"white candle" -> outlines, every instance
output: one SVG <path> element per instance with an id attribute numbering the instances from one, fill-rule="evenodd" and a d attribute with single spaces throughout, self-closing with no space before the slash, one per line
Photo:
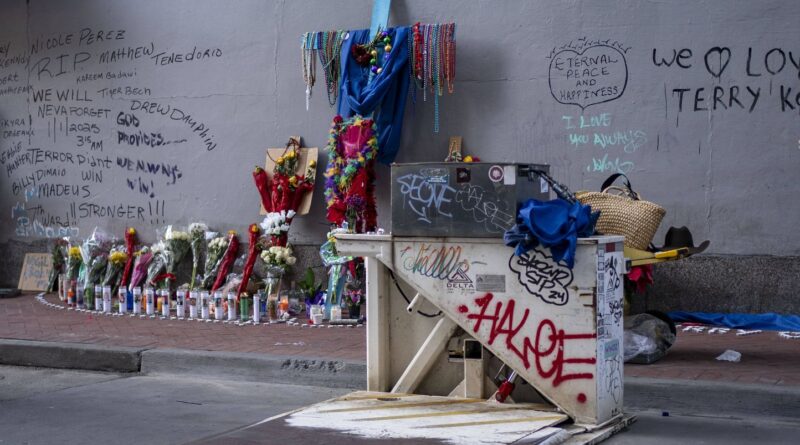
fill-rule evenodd
<path id="1" fill-rule="evenodd" d="M 203 320 L 209 319 L 209 293 L 205 291 L 200 293 L 201 315 Z"/>
<path id="2" fill-rule="evenodd" d="M 103 307 L 102 293 L 103 289 L 101 285 L 95 285 L 94 288 L 94 305 L 95 305 L 94 309 L 97 311 L 101 311 Z"/>
<path id="3" fill-rule="evenodd" d="M 228 321 L 232 321 L 236 319 L 236 295 L 234 292 L 230 292 L 227 294 L 228 304 Z"/>
<path id="4" fill-rule="evenodd" d="M 126 298 L 127 294 L 127 290 L 125 286 L 120 286 L 118 292 L 119 314 L 125 314 L 127 310 L 127 303 Z"/>
<path id="5" fill-rule="evenodd" d="M 337 321 L 341 320 L 342 312 L 341 306 L 337 306 L 335 305 L 331 307 L 330 320 L 333 321 Z"/>
<path id="6" fill-rule="evenodd" d="M 170 312 L 170 297 L 169 290 L 162 290 L 161 292 L 162 304 L 162 316 L 166 318 L 169 318 Z"/>
<path id="7" fill-rule="evenodd" d="M 111 295 L 111 286 L 102 286 L 103 312 L 106 313 L 111 313 L 112 306 Z"/>
<path id="8" fill-rule="evenodd" d="M 215 320 L 222 320 L 224 316 L 223 305 L 223 296 L 221 291 L 214 291 Z"/>
<path id="9" fill-rule="evenodd" d="M 137 315 L 141 313 L 141 302 L 142 292 L 141 287 L 133 287 L 133 313 Z"/>
<path id="10" fill-rule="evenodd" d="M 260 321 L 260 298 L 258 294 L 259 293 L 257 293 L 253 295 L 253 322 L 257 325 Z"/>
<path id="11" fill-rule="evenodd" d="M 184 318 L 185 308 L 185 291 L 181 290 L 177 290 L 177 297 L 176 310 L 177 318 L 182 319 Z"/>
<path id="12" fill-rule="evenodd" d="M 191 291 L 190 294 L 190 299 L 189 303 L 190 313 L 189 318 L 193 319 L 197 318 L 198 312 L 197 314 L 198 292 L 196 291 Z"/>
<path id="13" fill-rule="evenodd" d="M 154 300 L 155 296 L 154 289 L 149 287 L 145 289 L 146 309 L 146 315 L 153 315 L 155 310 L 155 302 Z"/>

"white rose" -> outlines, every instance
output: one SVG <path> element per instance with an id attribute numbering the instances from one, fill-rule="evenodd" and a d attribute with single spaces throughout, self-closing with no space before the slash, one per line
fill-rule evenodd
<path id="1" fill-rule="evenodd" d="M 294 265 L 296 262 L 296 258 L 292 256 L 291 256 L 286 259 L 286 263 L 289 265 Z"/>
<path id="2" fill-rule="evenodd" d="M 286 217 L 290 219 L 293 218 L 296 214 L 297 213 L 293 210 L 289 210 L 287 213 Z"/>

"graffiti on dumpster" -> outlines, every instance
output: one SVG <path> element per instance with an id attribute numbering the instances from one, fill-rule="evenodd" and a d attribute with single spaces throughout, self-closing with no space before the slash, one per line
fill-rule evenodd
<path id="1" fill-rule="evenodd" d="M 421 242 L 418 249 L 415 253 L 412 245 L 401 250 L 402 266 L 410 273 L 441 280 L 447 280 L 458 283 L 472 282 L 465 274 L 469 269 L 469 261 L 462 257 L 462 246 L 435 245 Z"/>
<path id="2" fill-rule="evenodd" d="M 519 256 L 512 254 L 509 260 L 509 267 L 517 276 L 519 281 L 526 289 L 531 294 L 538 297 L 546 303 L 561 306 L 565 305 L 568 301 L 569 295 L 567 288 L 573 280 L 572 270 L 554 261 L 549 253 L 537 247 Z"/>
<path id="3" fill-rule="evenodd" d="M 474 304 L 478 309 L 477 313 L 465 305 L 459 305 L 458 311 L 474 322 L 473 333 L 478 333 L 485 321 L 489 326 L 487 344 L 491 346 L 499 339 L 502 343 L 497 346 L 506 348 L 508 352 L 519 358 L 526 369 L 530 369 L 532 359 L 538 375 L 543 379 L 552 381 L 552 386 L 556 387 L 565 381 L 595 378 L 591 372 L 575 372 L 568 368 L 583 365 L 595 365 L 596 357 L 565 357 L 565 343 L 593 339 L 597 336 L 593 333 L 567 333 L 562 329 L 558 328 L 552 320 L 545 318 L 539 321 L 533 340 L 522 331 L 529 332 L 526 326 L 530 313 L 530 308 L 525 308 L 520 317 L 516 310 L 516 302 L 512 298 L 505 303 L 501 301 L 494 302 L 494 294 L 488 293 L 483 296 L 474 299 Z"/>

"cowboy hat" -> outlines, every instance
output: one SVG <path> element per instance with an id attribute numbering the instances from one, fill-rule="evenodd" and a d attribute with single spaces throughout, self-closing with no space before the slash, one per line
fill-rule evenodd
<path id="1" fill-rule="evenodd" d="M 655 247 L 655 251 L 668 251 L 683 248 L 688 248 L 688 254 L 691 255 L 703 252 L 710 245 L 710 241 L 708 240 L 703 241 L 700 245 L 695 247 L 694 244 L 692 235 L 690 231 L 687 227 L 684 226 L 679 228 L 674 227 L 670 227 L 665 237 L 664 245 L 660 247 Z"/>

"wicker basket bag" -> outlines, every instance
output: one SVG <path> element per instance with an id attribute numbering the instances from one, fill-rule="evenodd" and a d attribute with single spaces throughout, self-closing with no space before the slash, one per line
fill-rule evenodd
<path id="1" fill-rule="evenodd" d="M 577 198 L 583 205 L 590 205 L 593 211 L 601 211 L 596 226 L 597 233 L 609 235 L 625 235 L 625 245 L 637 249 L 646 250 L 651 242 L 666 212 L 664 208 L 654 203 L 640 199 L 640 195 L 632 189 L 629 179 L 623 174 L 619 173 L 610 176 L 601 186 L 602 192 L 579 191 L 575 194 Z M 623 177 L 625 181 L 622 187 L 612 185 L 619 177 Z"/>

